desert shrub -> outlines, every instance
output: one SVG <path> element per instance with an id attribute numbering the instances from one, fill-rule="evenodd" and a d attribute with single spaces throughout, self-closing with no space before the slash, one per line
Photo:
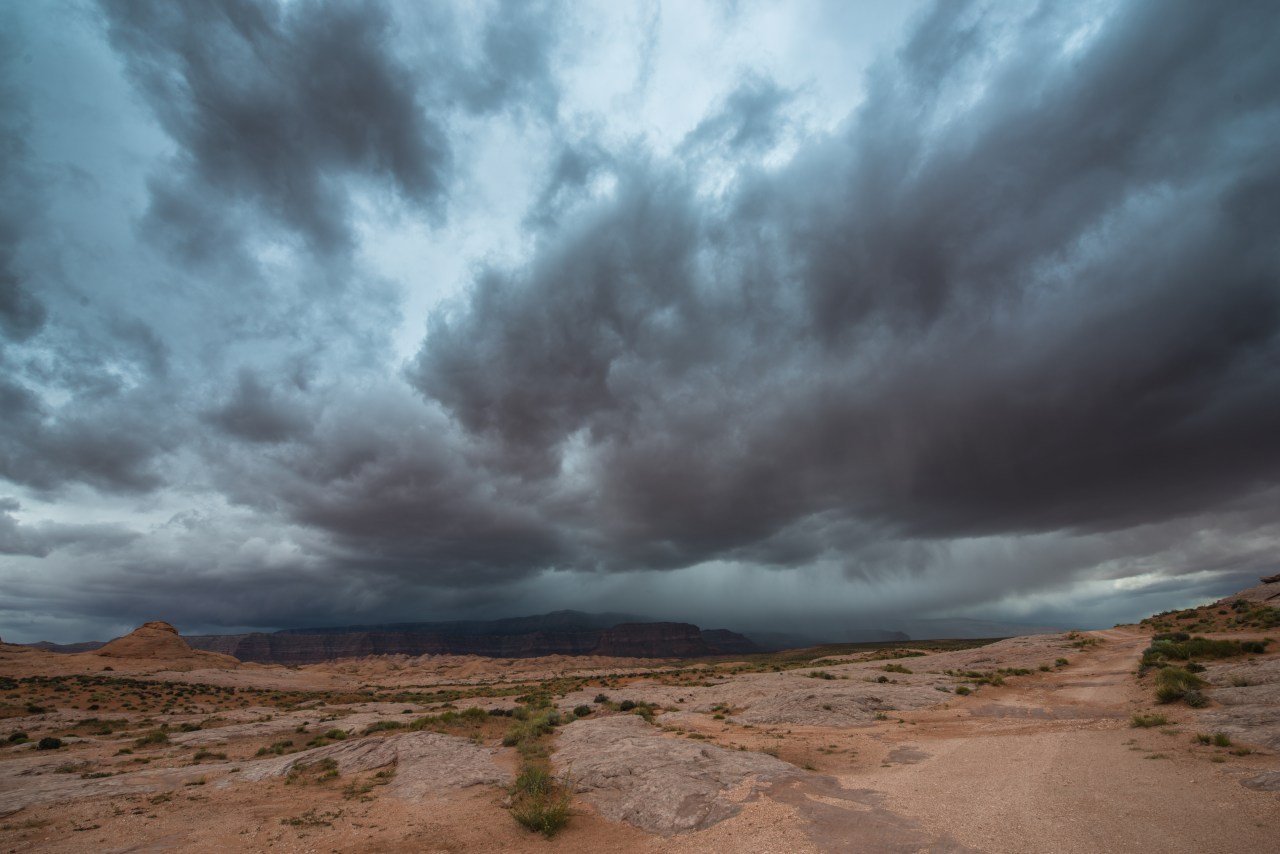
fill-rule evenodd
<path id="1" fill-rule="evenodd" d="M 162 730 L 157 729 L 145 734 L 134 741 L 135 747 L 143 747 L 167 744 L 169 740 L 168 734 Z"/>
<path id="2" fill-rule="evenodd" d="M 603 693 L 598 693 L 595 697 L 593 702 L 597 704 L 604 704 L 609 702 L 609 696 Z"/>
<path id="3" fill-rule="evenodd" d="M 573 710 L 573 714 L 577 717 L 584 717 L 591 714 L 591 707 L 587 705 L 578 705 Z"/>
<path id="4" fill-rule="evenodd" d="M 1212 736 L 1206 733 L 1198 733 L 1193 736 L 1192 742 L 1197 744 L 1208 745 L 1212 743 Z"/>
<path id="5" fill-rule="evenodd" d="M 529 830 L 551 838 L 567 825 L 570 815 L 571 794 L 568 787 L 555 780 L 544 769 L 526 767 L 517 778 L 513 791 L 512 815 L 518 823 Z"/>
<path id="6" fill-rule="evenodd" d="M 488 715 L 491 717 L 510 717 L 512 712 L 510 709 L 498 708 L 495 707 L 488 710 Z"/>
<path id="7" fill-rule="evenodd" d="M 286 776 L 286 784 L 294 784 L 311 782 L 318 783 L 326 782 L 339 776 L 338 763 L 333 758 L 329 757 L 310 763 L 298 763 L 291 768 Z"/>
<path id="8" fill-rule="evenodd" d="M 1156 677 L 1156 699 L 1161 703 L 1169 703 L 1184 699 L 1188 693 L 1204 686 L 1206 682 L 1197 676 L 1179 667 L 1167 667 L 1159 671 Z"/>
<path id="9" fill-rule="evenodd" d="M 1193 661 L 1186 664 L 1185 668 L 1188 672 L 1195 673 L 1200 673 L 1205 672 L 1207 668 L 1205 666 Z"/>
<path id="10" fill-rule="evenodd" d="M 635 709 L 636 703 L 631 700 L 623 700 L 618 706 L 619 711 L 627 712 Z"/>
<path id="11" fill-rule="evenodd" d="M 1200 708 L 1208 705 L 1209 700 L 1201 691 L 1194 689 L 1186 691 L 1182 699 L 1187 705 L 1196 708 Z"/>
<path id="12" fill-rule="evenodd" d="M 955 688 L 955 692 L 957 695 L 966 696 L 971 694 L 971 689 L 965 686 L 961 685 Z"/>
<path id="13" fill-rule="evenodd" d="M 196 752 L 193 757 L 193 762 L 197 763 L 202 762 L 208 759 L 227 760 L 227 753 L 215 752 L 203 749 Z"/>
<path id="14" fill-rule="evenodd" d="M 365 736 L 376 732 L 400 729 L 406 727 L 402 721 L 387 720 L 385 721 L 378 721 L 367 726 L 363 732 Z"/>
<path id="15" fill-rule="evenodd" d="M 1232 743 L 1230 737 L 1223 732 L 1213 733 L 1212 740 L 1214 746 L 1221 747 L 1230 747 Z"/>
<path id="16" fill-rule="evenodd" d="M 1252 684 L 1249 678 L 1241 674 L 1235 674 L 1230 677 L 1230 684 L 1234 687 L 1248 687 Z"/>
<path id="17" fill-rule="evenodd" d="M 907 674 L 913 674 L 912 670 L 899 664 L 894 663 L 884 664 L 882 668 L 885 672 L 889 672 Z"/>
<path id="18" fill-rule="evenodd" d="M 1052 666 L 1048 664 L 1041 664 L 1038 669 L 1042 672 L 1049 672 L 1052 670 Z"/>
<path id="19" fill-rule="evenodd" d="M 294 746 L 294 742 L 290 740 L 276 741 L 271 746 L 259 748 L 255 755 L 257 756 L 276 755 L 283 755 L 291 750 Z"/>
<path id="20" fill-rule="evenodd" d="M 1156 714 L 1146 715 L 1134 714 L 1131 719 L 1131 727 L 1138 728 L 1150 728 L 1167 725 L 1167 719 L 1164 715 Z"/>
<path id="21" fill-rule="evenodd" d="M 1069 665 L 1069 659 L 1062 657 L 1058 657 L 1055 662 L 1055 665 L 1059 667 L 1064 667 Z"/>
<path id="22" fill-rule="evenodd" d="M 56 750 L 63 746 L 61 739 L 55 737 L 47 736 L 40 739 L 37 745 L 37 749 L 42 750 Z"/>
<path id="23" fill-rule="evenodd" d="M 503 737 L 504 746 L 519 746 L 534 741 L 539 738 L 550 733 L 559 722 L 559 715 L 554 712 L 545 712 L 539 715 L 516 721 Z"/>
<path id="24" fill-rule="evenodd" d="M 27 733 L 20 731 L 15 731 L 8 736 L 7 741 L 11 743 L 23 743 L 29 740 Z"/>
<path id="25" fill-rule="evenodd" d="M 1166 638 L 1154 639 L 1150 646 L 1143 652 L 1141 664 L 1146 667 L 1155 667 L 1162 666 L 1172 660 L 1188 661 L 1192 659 L 1218 659 L 1265 652 L 1268 641 L 1264 640 L 1260 641 L 1214 640 L 1198 636 L 1180 640 L 1173 639 L 1187 633 L 1174 633 Z"/>

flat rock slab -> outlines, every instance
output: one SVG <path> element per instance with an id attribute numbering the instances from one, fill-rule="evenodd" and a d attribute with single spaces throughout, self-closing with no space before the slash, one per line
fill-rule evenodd
<path id="1" fill-rule="evenodd" d="M 198 747 L 224 743 L 237 738 L 268 737 L 295 733 L 298 726 L 304 723 L 308 724 L 308 731 L 300 737 L 305 740 L 331 729 L 340 729 L 351 735 L 357 735 L 371 724 L 384 720 L 404 721 L 402 717 L 373 713 L 360 713 L 327 720 L 315 715 L 296 714 L 290 715 L 280 715 L 267 720 L 258 720 L 186 732 L 170 732 L 170 741 L 185 746 Z"/>
<path id="2" fill-rule="evenodd" d="M 24 808 L 47 803 L 58 803 L 97 797 L 159 792 L 173 789 L 204 776 L 217 766 L 204 765 L 172 768 L 142 769 L 105 778 L 85 779 L 74 773 L 68 774 L 47 773 L 36 775 L 0 778 L 0 818 Z"/>
<path id="3" fill-rule="evenodd" d="M 741 802 L 755 795 L 763 785 L 804 775 L 799 769 L 764 754 L 732 750 L 681 739 L 665 737 L 637 716 L 627 715 L 577 721 L 562 729 L 553 763 L 575 781 L 576 789 L 607 819 L 626 822 L 647 831 L 667 835 L 706 828 L 738 813 Z"/>
<path id="4" fill-rule="evenodd" d="M 1280 771 L 1268 771 L 1249 779 L 1242 781 L 1244 786 L 1258 790 L 1280 792 Z"/>
<path id="5" fill-rule="evenodd" d="M 340 775 L 352 774 L 394 766 L 397 773 L 385 791 L 391 795 L 414 798 L 430 793 L 485 784 L 501 784 L 509 781 L 509 775 L 493 761 L 497 750 L 477 745 L 466 739 L 430 732 L 417 732 L 383 737 L 369 737 L 341 742 L 286 756 L 254 762 L 231 780 L 257 781 L 286 775 L 297 766 L 311 764 L 328 759 L 335 761 Z"/>
<path id="6" fill-rule="evenodd" d="M 506 784 L 510 776 L 493 761 L 496 750 L 479 746 L 465 739 L 429 732 L 419 732 L 391 736 L 353 739 L 281 757 L 247 762 L 223 762 L 167 768 L 138 769 L 105 778 L 83 779 L 77 774 L 50 773 L 47 767 L 7 764 L 0 775 L 0 817 L 26 807 L 51 802 L 66 802 L 88 798 L 169 791 L 201 778 L 218 777 L 218 787 L 284 776 L 297 765 L 333 759 L 342 775 L 395 767 L 395 776 L 383 791 L 392 796 L 411 798 L 482 784 Z"/>

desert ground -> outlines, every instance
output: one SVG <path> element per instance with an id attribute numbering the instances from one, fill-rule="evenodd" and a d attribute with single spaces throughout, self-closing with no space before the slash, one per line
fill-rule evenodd
<path id="1" fill-rule="evenodd" d="M 505 660 L 461 656 L 383 657 L 295 667 L 250 664 L 188 648 L 171 625 L 153 622 L 93 653 L 59 654 L 0 644 L 0 851 L 737 851 L 1228 852 L 1277 850 L 1280 817 L 1280 582 L 1270 582 L 1211 605 L 1108 630 L 978 641 L 844 645 L 723 660 L 672 661 L 559 657 Z"/>

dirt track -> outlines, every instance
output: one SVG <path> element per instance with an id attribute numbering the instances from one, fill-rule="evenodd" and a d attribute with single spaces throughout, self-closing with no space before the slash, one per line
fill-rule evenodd
<path id="1" fill-rule="evenodd" d="M 1148 636 L 1122 630 L 1096 632 L 1107 642 L 1066 671 L 1042 674 L 1022 687 L 1003 690 L 987 700 L 968 703 L 963 710 L 930 711 L 904 716 L 914 723 L 909 738 L 918 755 L 909 762 L 843 780 L 885 793 L 887 807 L 973 848 L 994 852 L 1158 851 L 1163 852 L 1272 851 L 1280 838 L 1280 805 L 1276 795 L 1241 787 L 1239 765 L 1262 767 L 1262 761 L 1214 764 L 1190 743 L 1195 715 L 1187 708 L 1161 707 L 1176 734 L 1129 727 L 1131 713 L 1152 709 L 1151 701 L 1132 675 Z"/>

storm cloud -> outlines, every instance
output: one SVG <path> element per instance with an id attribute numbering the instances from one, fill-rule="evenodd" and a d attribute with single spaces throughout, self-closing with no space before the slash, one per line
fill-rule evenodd
<path id="1" fill-rule="evenodd" d="M 25 191 L 35 218 L 0 210 L 0 401 L 0 551 L 13 610 L 0 613 L 6 636 L 163 617 L 200 629 L 504 614 L 572 605 L 763 628 L 818 623 L 834 632 L 880 619 L 970 617 L 1097 624 L 1223 594 L 1275 566 L 1280 533 L 1280 161 L 1280 16 L 1270 3 L 941 4 L 904 8 L 875 49 L 824 67 L 821 39 L 872 25 L 833 8 L 798 16 L 793 44 L 767 26 L 771 5 L 649 10 L 499 3 L 429 9 L 389 2 L 107 3 L 66 10 L 86 66 L 72 84 L 41 79 L 57 16 L 10 12 L 35 61 L 7 64 L 4 184 Z M 91 71 L 108 80 L 122 116 L 90 147 L 80 137 L 103 118 L 57 109 L 59 86 L 85 85 Z M 124 223 L 68 210 L 78 186 L 92 211 L 122 206 Z"/>

